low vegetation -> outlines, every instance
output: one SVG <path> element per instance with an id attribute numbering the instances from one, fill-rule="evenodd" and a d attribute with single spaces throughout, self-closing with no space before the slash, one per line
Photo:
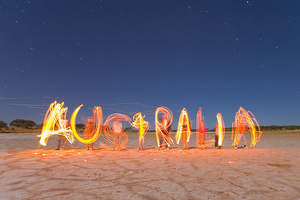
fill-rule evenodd
<path id="1" fill-rule="evenodd" d="M 43 124 L 36 124 L 34 121 L 30 120 L 18 119 L 12 120 L 9 124 L 3 121 L 0 121 L 0 133 L 25 133 L 23 132 L 32 133 L 40 133 L 42 128 Z M 291 130 L 300 130 L 300 126 L 298 125 L 288 125 L 282 126 L 272 125 L 270 126 L 260 126 L 262 132 L 263 131 L 272 131 Z M 85 124 L 76 124 L 76 128 L 80 131 L 83 131 L 85 127 Z M 129 127 L 125 129 L 125 131 L 132 132 L 134 132 L 139 131 L 131 127 Z M 213 129 L 207 129 L 208 132 L 213 132 L 215 131 L 214 127 Z M 225 131 L 231 131 L 232 129 L 230 126 L 229 128 L 225 128 Z M 155 130 L 148 130 L 148 132 L 155 132 Z M 193 132 L 196 132 L 196 129 L 192 129 Z M 176 131 L 177 130 L 172 130 L 172 132 Z"/>

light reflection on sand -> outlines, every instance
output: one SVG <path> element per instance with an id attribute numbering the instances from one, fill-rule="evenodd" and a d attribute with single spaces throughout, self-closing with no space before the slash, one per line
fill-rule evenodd
<path id="1" fill-rule="evenodd" d="M 39 138 L 26 134 L 0 134 L 0 199 L 29 199 L 44 198 L 55 199 L 59 197 L 63 199 L 157 199 L 239 199 L 243 198 L 250 199 L 287 199 L 299 197 L 299 177 L 298 173 L 300 169 L 299 146 L 300 132 L 282 134 L 264 134 L 261 140 L 254 149 L 243 149 L 233 150 L 230 140 L 224 139 L 224 150 L 211 149 L 203 150 L 192 148 L 188 150 L 182 150 L 180 145 L 167 150 L 157 151 L 155 138 L 145 143 L 146 151 L 139 151 L 137 143 L 131 142 L 138 138 L 138 134 L 129 134 L 129 144 L 127 149 L 120 151 L 113 151 L 102 149 L 98 149 L 91 151 L 84 150 L 84 146 L 78 142 L 73 145 L 69 145 L 67 150 L 53 151 L 56 144 L 56 138 L 48 141 L 48 146 L 37 150 Z M 150 132 L 148 138 L 152 137 Z"/>

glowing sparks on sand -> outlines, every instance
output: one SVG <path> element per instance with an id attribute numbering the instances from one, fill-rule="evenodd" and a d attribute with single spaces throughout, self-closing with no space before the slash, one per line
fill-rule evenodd
<path id="1" fill-rule="evenodd" d="M 179 118 L 177 132 L 175 136 L 178 145 L 180 141 L 181 140 L 182 140 L 184 144 L 189 142 L 190 141 L 191 131 L 189 116 L 187 111 L 184 107 L 183 110 L 182 110 Z"/>
<path id="2" fill-rule="evenodd" d="M 140 113 L 136 113 L 133 117 L 133 123 L 130 124 L 135 128 L 139 130 L 140 137 L 140 141 L 144 135 L 145 135 L 148 130 L 149 126 L 149 122 L 145 121 L 144 118 L 146 116 L 141 116 L 143 115 L 139 112 Z"/>
<path id="3" fill-rule="evenodd" d="M 84 139 L 81 137 L 79 135 L 76 130 L 76 118 L 79 111 L 83 105 L 80 105 L 80 106 L 76 108 L 72 115 L 71 120 L 71 128 L 76 139 L 82 143 L 87 144 L 91 144 L 95 142 L 99 137 L 101 133 L 101 131 L 103 120 L 102 108 L 99 106 L 95 106 L 93 110 L 93 116 L 95 124 L 95 132 L 92 137 Z"/>
<path id="4" fill-rule="evenodd" d="M 256 119 L 253 114 L 249 111 L 247 112 L 244 108 L 240 107 L 240 108 L 236 114 L 235 118 L 235 122 L 233 122 L 232 127 L 232 138 L 230 139 L 233 139 L 233 134 L 234 136 L 234 141 L 232 145 L 235 146 L 237 146 L 240 140 L 243 133 L 247 130 L 249 130 L 251 133 L 251 143 L 250 148 L 255 146 L 256 144 L 260 139 L 262 133 L 260 129 L 260 127 Z"/>
<path id="5" fill-rule="evenodd" d="M 217 113 L 217 117 L 218 129 L 219 133 L 218 146 L 221 147 L 222 147 L 222 143 L 224 138 L 225 132 L 225 125 L 221 114 L 219 113 Z"/>
<path id="6" fill-rule="evenodd" d="M 37 136 L 41 138 L 40 139 L 39 143 L 44 146 L 48 145 L 47 144 L 47 141 L 50 136 L 58 134 L 62 135 L 71 143 L 75 142 L 73 134 L 70 128 L 71 127 L 66 127 L 66 123 L 63 122 L 66 121 L 64 117 L 66 115 L 68 108 L 63 108 L 64 102 L 60 104 L 55 101 L 49 107 L 45 115 L 41 135 Z M 56 128 L 57 126 L 57 130 L 55 130 Z"/>
<path id="7" fill-rule="evenodd" d="M 128 137 L 126 133 L 126 132 L 123 131 L 127 121 L 128 122 L 131 123 L 131 119 L 126 115 L 118 113 L 116 113 L 109 116 L 108 116 L 104 124 L 103 129 L 105 135 L 104 138 L 107 141 L 104 143 L 100 142 L 100 145 L 105 148 L 109 148 L 113 147 L 114 149 L 118 149 L 125 148 L 128 141 Z M 121 122 L 121 121 L 125 122 L 124 126 Z"/>
<path id="8" fill-rule="evenodd" d="M 166 107 L 159 107 L 156 109 L 155 116 L 155 124 L 157 143 L 158 147 L 161 147 L 162 143 L 161 145 L 160 137 L 162 138 L 165 143 L 169 146 L 170 144 L 174 144 L 170 134 L 170 130 L 169 130 L 173 120 L 173 115 L 171 111 L 171 110 Z M 159 115 L 161 115 L 161 119 L 159 121 Z"/>

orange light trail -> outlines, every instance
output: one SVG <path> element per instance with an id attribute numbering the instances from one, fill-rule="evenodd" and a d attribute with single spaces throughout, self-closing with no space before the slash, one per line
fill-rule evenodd
<path id="1" fill-rule="evenodd" d="M 202 114 L 202 107 L 199 107 L 199 111 L 197 113 L 197 120 L 196 124 L 197 128 L 196 128 L 198 132 L 198 128 L 200 127 L 200 122 L 203 121 L 204 121 L 204 116 Z"/>
<path id="2" fill-rule="evenodd" d="M 221 147 L 222 147 L 222 143 L 224 138 L 225 132 L 225 126 L 221 113 L 217 113 L 217 115 L 218 129 L 219 133 L 218 146 Z"/>
<path id="3" fill-rule="evenodd" d="M 104 139 L 107 141 L 104 143 L 100 142 L 100 145 L 105 148 L 110 148 L 119 145 L 119 148 L 125 148 L 128 141 L 128 137 L 126 133 L 126 132 L 123 131 L 125 126 L 125 124 L 123 125 L 122 132 L 119 139 L 118 137 L 116 141 L 116 133 L 114 133 L 113 129 L 113 125 L 117 118 L 118 119 L 121 121 L 128 122 L 130 123 L 131 121 L 131 119 L 126 115 L 118 113 L 114 113 L 107 117 L 107 118 L 103 126 L 104 135 Z"/>
<path id="4" fill-rule="evenodd" d="M 76 130 L 76 121 L 77 115 L 79 111 L 83 105 L 81 105 L 75 109 L 72 115 L 71 120 L 71 129 L 76 139 L 80 142 L 86 144 L 91 144 L 95 142 L 99 137 L 101 133 L 102 128 L 103 118 L 102 110 L 101 106 L 95 106 L 93 110 L 93 115 L 96 128 L 95 132 L 92 137 L 88 139 L 84 139 L 81 137 L 79 135 Z"/>
<path id="5" fill-rule="evenodd" d="M 183 142 L 188 142 L 190 141 L 191 131 L 189 116 L 187 111 L 184 107 L 183 110 L 182 110 L 179 118 L 177 132 L 175 136 L 177 143 L 178 145 L 181 139 L 184 139 L 187 140 Z M 183 126 L 186 125 L 187 130 L 183 130 L 186 131 L 186 138 L 182 138 Z"/>
<path id="6" fill-rule="evenodd" d="M 145 121 L 144 118 L 146 116 L 141 116 L 143 115 L 139 112 L 140 113 L 136 113 L 133 117 L 133 122 L 131 124 L 134 128 L 139 129 L 140 139 L 141 140 L 144 135 L 145 135 L 148 130 L 149 126 L 149 122 Z"/>
<path id="7" fill-rule="evenodd" d="M 66 116 L 68 108 L 67 107 L 63 108 L 64 102 L 60 104 L 55 101 L 49 106 L 49 107 L 45 115 L 41 134 L 37 136 L 41 138 L 40 139 L 39 143 L 44 146 L 48 145 L 47 144 L 47 141 L 50 136 L 55 135 L 57 134 L 62 135 L 71 143 L 75 142 L 73 134 L 70 128 L 71 127 L 65 127 L 65 124 L 62 123 L 62 115 L 65 114 Z M 54 129 L 57 127 L 57 130 Z"/>
<path id="8" fill-rule="evenodd" d="M 173 119 L 173 115 L 170 109 L 166 108 L 168 107 L 157 107 L 155 114 L 155 125 L 157 144 L 159 148 L 161 144 L 160 145 L 159 137 L 162 137 L 164 141 L 168 144 L 174 144 L 173 139 L 172 141 L 171 135 L 167 135 L 163 133 L 169 132 L 168 131 L 168 127 L 172 124 Z M 162 115 L 165 116 L 165 120 L 162 122 L 161 123 L 158 119 L 158 115 Z"/>
<path id="9" fill-rule="evenodd" d="M 207 148 L 213 145 L 214 143 L 214 141 L 211 136 L 207 136 L 207 132 L 206 135 L 204 132 L 204 128 L 206 133 L 206 130 L 204 124 L 204 119 L 205 119 L 202 113 L 202 107 L 199 107 L 199 111 L 197 113 L 196 130 L 196 131 L 198 134 L 196 141 L 196 145 L 201 148 Z M 205 135 L 205 141 L 202 141 L 203 138 L 200 139 L 200 134 L 203 134 L 202 138 Z M 198 130 L 201 129 L 203 130 Z"/>
<path id="10" fill-rule="evenodd" d="M 199 147 L 204 148 L 205 146 L 204 144 L 204 147 L 202 143 L 201 145 L 200 135 L 200 130 L 199 130 L 201 122 L 204 121 L 204 116 L 202 114 L 202 107 L 199 107 L 199 111 L 197 113 L 196 129 L 196 132 L 199 133 L 199 136 L 197 138 L 196 145 Z"/>
<path id="11" fill-rule="evenodd" d="M 235 116 L 235 122 L 232 123 L 232 135 L 231 139 L 233 140 L 233 134 L 234 136 L 234 141 L 232 145 L 235 146 L 237 146 L 239 141 L 240 141 L 241 137 L 244 132 L 244 131 L 249 130 L 251 134 L 251 143 L 250 148 L 254 147 L 258 141 L 259 141 L 262 134 L 262 132 L 258 123 L 252 112 L 248 111 L 247 111 L 243 108 L 241 106 Z"/>

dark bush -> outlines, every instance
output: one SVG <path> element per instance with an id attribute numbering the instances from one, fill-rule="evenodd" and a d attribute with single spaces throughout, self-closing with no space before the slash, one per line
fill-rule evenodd
<path id="1" fill-rule="evenodd" d="M 9 125 L 12 126 L 26 128 L 31 128 L 36 127 L 36 123 L 34 121 L 30 120 L 18 119 L 13 120 L 12 123 L 11 121 Z"/>
<path id="2" fill-rule="evenodd" d="M 85 124 L 76 124 L 76 129 L 85 129 Z"/>
<path id="3" fill-rule="evenodd" d="M 6 128 L 7 127 L 7 123 L 3 122 L 5 121 L 0 121 L 0 128 Z"/>

